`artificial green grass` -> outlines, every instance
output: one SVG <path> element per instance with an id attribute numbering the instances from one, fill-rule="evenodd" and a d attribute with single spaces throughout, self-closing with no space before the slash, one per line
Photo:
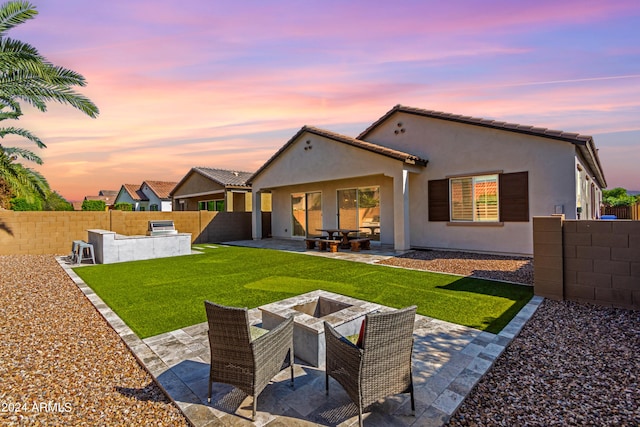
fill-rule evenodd
<path id="1" fill-rule="evenodd" d="M 221 246 L 214 248 L 202 246 L 203 254 L 78 268 L 74 270 L 129 326 L 141 339 L 206 321 L 203 301 L 207 300 L 226 305 L 252 308 L 319 289 L 398 308 L 416 304 L 419 314 L 495 333 L 499 332 L 533 296 L 532 287 L 491 281 L 346 261 L 266 249 Z"/>

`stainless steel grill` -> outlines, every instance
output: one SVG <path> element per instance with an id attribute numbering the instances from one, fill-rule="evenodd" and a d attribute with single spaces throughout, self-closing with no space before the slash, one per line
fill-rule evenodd
<path id="1" fill-rule="evenodd" d="M 148 236 L 165 235 L 177 234 L 178 233 L 175 227 L 173 220 L 152 220 L 148 222 L 148 229 L 147 234 Z"/>

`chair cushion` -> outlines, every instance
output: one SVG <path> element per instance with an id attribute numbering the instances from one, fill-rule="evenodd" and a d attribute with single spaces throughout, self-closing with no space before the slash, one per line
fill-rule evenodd
<path id="1" fill-rule="evenodd" d="M 345 336 L 344 338 L 352 344 L 356 345 L 356 342 L 357 344 L 359 334 L 352 334 L 354 335 Z"/>
<path id="2" fill-rule="evenodd" d="M 270 331 L 256 326 L 251 325 L 250 328 L 251 341 L 253 341 L 263 335 L 264 335 Z"/>

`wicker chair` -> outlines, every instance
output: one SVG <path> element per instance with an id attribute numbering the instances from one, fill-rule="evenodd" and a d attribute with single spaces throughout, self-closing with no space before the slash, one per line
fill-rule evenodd
<path id="1" fill-rule="evenodd" d="M 381 398 L 400 393 L 411 393 L 411 409 L 415 415 L 415 406 L 411 366 L 413 343 L 413 332 L 416 310 L 416 305 L 399 310 L 390 312 L 370 314 L 365 317 L 364 336 L 360 347 L 352 343 L 338 333 L 332 326 L 325 322 L 326 352 L 326 392 L 329 393 L 329 376 L 333 377 L 341 385 L 352 400 L 358 407 L 359 423 L 362 427 L 362 414 L 364 410 Z"/>
<path id="2" fill-rule="evenodd" d="M 287 367 L 291 368 L 291 386 L 293 386 L 294 376 L 293 329 L 293 317 L 287 319 L 276 327 L 252 340 L 252 328 L 249 324 L 248 317 L 248 312 L 246 308 L 225 307 L 205 300 L 209 328 L 208 333 L 211 352 L 211 359 L 208 389 L 208 401 L 211 401 L 212 382 L 219 382 L 233 385 L 249 395 L 253 395 L 253 411 L 252 420 L 255 420 L 258 396 L 268 384 L 274 376 Z"/>

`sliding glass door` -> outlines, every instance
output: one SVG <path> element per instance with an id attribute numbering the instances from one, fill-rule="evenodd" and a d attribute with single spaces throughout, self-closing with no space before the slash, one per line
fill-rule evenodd
<path id="1" fill-rule="evenodd" d="M 337 194 L 338 198 L 338 227 L 348 229 L 360 229 L 361 234 L 369 237 L 375 240 L 379 240 L 380 232 L 380 196 L 379 187 L 367 187 L 338 190 Z"/>
<path id="2" fill-rule="evenodd" d="M 291 196 L 292 222 L 292 237 L 301 237 L 318 236 L 322 234 L 318 230 L 322 227 L 322 204 L 320 192 L 312 192 L 308 193 L 293 193 Z"/>

